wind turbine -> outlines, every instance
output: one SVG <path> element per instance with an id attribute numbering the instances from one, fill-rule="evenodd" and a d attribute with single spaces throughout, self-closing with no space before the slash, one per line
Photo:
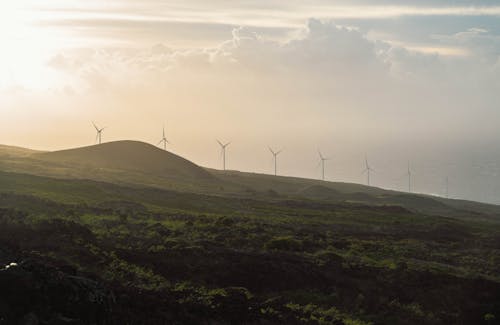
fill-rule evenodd
<path id="1" fill-rule="evenodd" d="M 170 144 L 170 143 L 167 139 L 165 133 L 165 128 L 163 125 L 163 133 L 162 138 L 159 142 L 158 145 L 162 144 L 163 143 L 164 150 L 166 151 L 166 147 L 167 143 Z"/>
<path id="2" fill-rule="evenodd" d="M 412 174 L 410 168 L 410 163 L 408 160 L 408 167 L 407 171 L 408 181 L 408 192 L 411 193 L 411 176 Z"/>
<path id="3" fill-rule="evenodd" d="M 447 175 L 445 181 L 446 185 L 445 183 L 446 187 L 446 198 L 449 198 L 449 178 Z"/>
<path id="4" fill-rule="evenodd" d="M 221 147 L 223 158 L 223 170 L 226 170 L 226 147 L 232 142 L 225 143 L 224 145 L 221 141 L 217 140 L 216 140 L 219 144 Z"/>
<path id="5" fill-rule="evenodd" d="M 283 150 L 275 151 L 270 147 L 268 147 L 273 156 L 274 160 L 274 175 L 277 176 L 277 157 L 282 151 Z"/>
<path id="6" fill-rule="evenodd" d="M 329 158 L 325 158 L 322 154 L 321 151 L 318 150 L 318 155 L 319 153 L 320 160 L 322 167 L 322 179 L 324 182 L 325 178 L 325 161 L 329 160 Z"/>
<path id="7" fill-rule="evenodd" d="M 365 168 L 362 173 L 367 173 L 367 185 L 370 186 L 370 172 L 374 171 L 370 166 L 368 163 L 368 160 L 366 155 L 365 157 Z"/>
<path id="8" fill-rule="evenodd" d="M 105 128 L 106 127 L 100 128 L 93 122 L 92 123 L 97 132 L 96 137 L 96 143 L 97 141 L 100 145 L 101 144 L 102 136 L 102 132 Z"/>

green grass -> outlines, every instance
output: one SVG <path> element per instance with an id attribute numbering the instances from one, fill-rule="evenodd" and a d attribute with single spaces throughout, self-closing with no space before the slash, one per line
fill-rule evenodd
<path id="1" fill-rule="evenodd" d="M 226 198 L 240 198 L 263 201 L 293 199 L 308 199 L 315 202 L 334 203 L 348 202 L 371 205 L 386 205 L 399 206 L 425 214 L 439 215 L 458 218 L 494 222 L 500 222 L 500 206 L 457 200 L 450 200 L 430 196 L 409 194 L 356 184 L 323 181 L 291 177 L 285 177 L 233 171 L 219 171 L 200 167 L 180 157 L 145 143 L 133 141 L 118 141 L 95 146 L 52 152 L 41 153 L 20 148 L 0 147 L 0 170 L 21 174 L 28 174 L 68 180 L 95 180 L 126 187 L 145 188 L 155 188 L 178 192 L 214 195 Z M 97 197 L 105 197 L 108 193 L 87 187 L 80 191 L 76 189 L 73 196 L 66 192 L 61 198 L 53 189 L 61 184 L 52 182 L 43 189 L 34 194 L 56 200 L 65 199 L 69 201 L 84 200 L 93 200 Z M 212 206 L 207 205 L 207 210 L 214 210 Z M 219 201 L 217 205 L 224 205 L 225 201 Z M 133 199 L 140 193 L 132 193 Z M 202 201 L 208 204 L 207 200 Z"/>
<path id="2" fill-rule="evenodd" d="M 107 181 L 75 178 L 73 172 L 83 176 L 94 169 L 77 168 L 64 177 L 35 176 L 26 173 L 0 172 L 0 246 L 23 258 L 36 258 L 46 262 L 66 265 L 111 287 L 131 300 L 123 303 L 143 317 L 147 317 L 139 307 L 144 295 L 151 295 L 151 302 L 162 316 L 173 308 L 184 321 L 194 323 L 209 319 L 222 324 L 264 320 L 271 323 L 332 324 L 415 324 L 482 323 L 486 314 L 498 315 L 500 307 L 497 293 L 500 288 L 498 270 L 500 266 L 500 223 L 495 207 L 461 202 L 455 206 L 446 201 L 390 193 L 376 189 L 365 189 L 369 202 L 329 199 L 323 195 L 345 195 L 362 188 L 347 184 L 326 183 L 319 186 L 316 181 L 245 174 L 212 172 L 225 184 L 231 184 L 222 191 L 207 192 L 194 185 L 195 190 L 187 190 L 187 183 L 176 183 L 169 187 L 145 185 L 153 179 L 142 172 L 108 169 L 101 171 Z M 10 157 L 0 163 L 15 169 L 12 161 L 17 159 L 18 166 L 28 166 L 28 158 Z M 38 167 L 49 175 L 56 164 Z M 278 195 L 266 195 L 267 187 L 273 187 Z M 232 190 L 255 185 L 256 191 Z M 114 180 L 122 173 L 128 175 L 127 181 Z M 305 188 L 308 198 L 296 195 Z M 141 182 L 130 181 L 135 177 L 144 178 Z M 473 213 L 462 209 L 480 208 Z M 169 297 L 168 304 L 160 297 Z M 422 209 L 412 208 L 421 203 Z M 421 211 L 440 211 L 435 214 Z"/>

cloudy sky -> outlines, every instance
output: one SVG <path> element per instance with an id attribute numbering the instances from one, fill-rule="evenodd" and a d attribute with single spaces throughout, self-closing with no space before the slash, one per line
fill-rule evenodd
<path id="1" fill-rule="evenodd" d="M 92 144 L 95 139 L 91 121 L 106 127 L 102 140 L 135 139 L 157 144 L 164 122 L 172 151 L 207 167 L 221 167 L 220 156 L 215 138 L 233 142 L 228 150 L 228 168 L 248 171 L 272 172 L 272 157 L 266 146 L 284 149 L 278 164 L 281 174 L 319 178 L 318 149 L 331 158 L 327 166 L 327 178 L 333 180 L 364 182 L 362 171 L 365 154 L 377 173 L 372 177 L 375 185 L 397 189 L 406 189 L 405 171 L 409 159 L 414 175 L 415 191 L 443 195 L 445 177 L 449 175 L 451 196 L 500 203 L 500 17 L 500 2 L 491 0 L 428 0 L 420 1 L 398 0 L 308 0 L 231 0 L 148 0 L 144 1 L 120 0 L 101 1 L 93 0 L 20 0 L 1 3 L 0 10 L 0 143 L 50 150 Z"/>

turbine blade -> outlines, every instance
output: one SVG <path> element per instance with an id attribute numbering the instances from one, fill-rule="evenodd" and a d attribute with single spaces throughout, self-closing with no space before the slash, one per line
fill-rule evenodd
<path id="1" fill-rule="evenodd" d="M 96 124 L 92 121 L 92 123 L 94 127 L 98 132 L 99 130 L 99 129 Z"/>
<path id="2" fill-rule="evenodd" d="M 224 147 L 223 143 L 217 139 L 216 140 L 222 148 L 223 147 Z"/>
<path id="3" fill-rule="evenodd" d="M 230 145 L 232 143 L 230 142 L 227 143 L 223 146 L 226 147 Z"/>
<path id="4" fill-rule="evenodd" d="M 159 141 L 157 145 L 159 145 L 163 143 L 163 139 Z"/>

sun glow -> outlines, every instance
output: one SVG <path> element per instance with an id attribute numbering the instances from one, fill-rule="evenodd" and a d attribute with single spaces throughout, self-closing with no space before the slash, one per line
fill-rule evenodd
<path id="1" fill-rule="evenodd" d="M 32 10 L 31 7 L 37 1 L 17 1 L 2 3 L 0 14 L 0 38 L 2 41 L 2 49 L 0 52 L 0 89 L 9 89 L 40 90 L 50 88 L 54 81 L 55 75 L 47 68 L 45 63 L 61 44 L 62 40 L 61 35 L 54 30 L 37 28 L 35 23 L 39 17 L 37 12 Z"/>

